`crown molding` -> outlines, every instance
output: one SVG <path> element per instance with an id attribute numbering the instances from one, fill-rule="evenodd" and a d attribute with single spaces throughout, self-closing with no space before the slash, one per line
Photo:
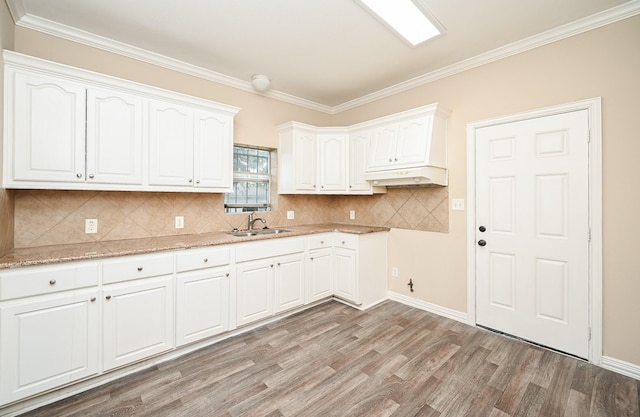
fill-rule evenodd
<path id="1" fill-rule="evenodd" d="M 245 91 L 332 115 L 364 105 L 465 71 L 521 53 L 625 19 L 640 14 L 640 0 L 631 0 L 621 5 L 553 29 L 478 55 L 468 59 L 422 75 L 336 106 L 325 105 L 272 89 L 265 93 L 256 93 L 249 81 L 245 81 L 133 46 L 25 13 L 23 0 L 6 0 L 7 4 L 16 25 L 138 60 L 172 70 Z"/>

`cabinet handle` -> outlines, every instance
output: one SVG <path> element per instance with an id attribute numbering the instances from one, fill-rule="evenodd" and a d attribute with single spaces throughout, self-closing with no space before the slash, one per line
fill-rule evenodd
<path id="1" fill-rule="evenodd" d="M 111 298 L 110 294 L 109 296 L 108 294 L 105 298 L 107 299 L 105 300 L 110 300 Z"/>
<path id="2" fill-rule="evenodd" d="M 140 265 L 137 269 L 138 272 L 141 272 L 143 269 L 142 265 L 141 267 Z"/>
<path id="3" fill-rule="evenodd" d="M 90 300 L 91 302 L 95 302 L 96 301 L 96 297 L 92 297 Z"/>
<path id="4" fill-rule="evenodd" d="M 89 178 L 92 179 L 94 178 L 94 174 L 89 174 Z"/>
<path id="5" fill-rule="evenodd" d="M 54 285 L 56 284 L 56 280 L 54 279 L 50 280 L 49 283 L 50 285 Z"/>
<path id="6" fill-rule="evenodd" d="M 78 173 L 76 174 L 77 178 L 82 178 L 82 173 Z"/>
<path id="7" fill-rule="evenodd" d="M 204 260 L 204 263 L 206 263 L 208 262 L 208 258 L 204 258 L 203 262 Z"/>

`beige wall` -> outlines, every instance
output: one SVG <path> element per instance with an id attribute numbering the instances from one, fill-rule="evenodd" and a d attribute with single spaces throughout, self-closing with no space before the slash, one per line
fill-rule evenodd
<path id="1" fill-rule="evenodd" d="M 473 121 L 599 96 L 603 97 L 604 166 L 604 354 L 609 356 L 640 365 L 640 328 L 636 323 L 640 310 L 635 296 L 640 293 L 640 258 L 634 252 L 634 238 L 640 233 L 640 217 L 636 215 L 640 202 L 640 187 L 636 187 L 634 180 L 640 178 L 640 165 L 635 160 L 640 153 L 636 122 L 640 107 L 640 51 L 636 40 L 640 38 L 640 16 L 630 19 L 463 73 L 333 116 L 327 115 L 236 90 L 21 28 L 16 28 L 15 49 L 20 52 L 235 105 L 243 109 L 237 117 L 236 142 L 273 147 L 277 144 L 276 125 L 292 119 L 318 125 L 345 125 L 434 102 L 441 102 L 452 110 L 449 132 L 450 198 L 466 197 L 466 124 Z M 389 265 L 400 268 L 400 277 L 390 282 L 390 290 L 410 295 L 405 285 L 410 277 L 416 283 L 414 296 L 422 300 L 459 311 L 466 311 L 466 212 L 451 212 L 449 216 L 449 233 L 435 233 L 394 229 L 390 235 Z"/>
<path id="2" fill-rule="evenodd" d="M 372 117 L 438 101 L 452 110 L 449 127 L 450 197 L 466 197 L 466 123 L 594 97 L 602 96 L 603 138 L 603 319 L 604 355 L 640 365 L 640 326 L 636 323 L 640 313 L 640 258 L 637 254 L 637 238 L 640 234 L 640 187 L 636 184 L 640 177 L 640 141 L 638 123 L 640 106 L 640 16 L 632 18 L 450 77 L 338 115 L 335 119 L 338 123 L 353 123 Z M 405 284 L 411 277 L 416 284 L 414 296 L 428 302 L 466 312 L 466 212 L 450 212 L 450 234 L 437 234 L 395 230 L 390 235 L 389 264 L 400 268 L 401 279 L 390 281 L 390 290 L 410 294 Z"/>
<path id="3" fill-rule="evenodd" d="M 14 244 L 14 194 L 11 190 L 7 190 L 0 187 L 0 256 L 12 248 Z M 4 49 L 12 49 L 14 40 L 14 25 L 7 7 L 5 1 L 0 1 L 0 46 Z M 4 79 L 3 61 L 0 55 L 0 79 Z M 4 114 L 4 100 L 0 100 L 0 115 Z M 0 146 L 0 177 L 2 174 L 2 150 Z M 4 87 L 2 82 L 0 82 L 0 97 L 4 96 Z M 0 117 L 0 132 L 3 132 L 3 117 Z"/>

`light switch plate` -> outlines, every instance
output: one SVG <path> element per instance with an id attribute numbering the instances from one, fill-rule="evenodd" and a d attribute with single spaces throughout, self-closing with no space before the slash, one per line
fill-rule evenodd
<path id="1" fill-rule="evenodd" d="M 184 216 L 176 216 L 175 219 L 175 227 L 176 229 L 180 229 L 184 228 Z"/>
<path id="2" fill-rule="evenodd" d="M 294 217 L 294 211 L 287 211 L 287 219 L 290 220 L 294 219 L 295 215 Z"/>
<path id="3" fill-rule="evenodd" d="M 85 222 L 85 233 L 88 234 L 93 234 L 97 233 L 98 229 L 98 220 L 96 219 L 86 219 Z"/>
<path id="4" fill-rule="evenodd" d="M 453 198 L 455 199 L 452 199 L 452 210 L 457 211 L 464 211 L 465 207 L 465 204 L 464 199 L 457 198 Z"/>

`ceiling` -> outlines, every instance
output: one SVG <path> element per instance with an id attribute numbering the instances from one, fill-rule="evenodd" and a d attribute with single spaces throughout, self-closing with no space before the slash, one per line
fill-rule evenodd
<path id="1" fill-rule="evenodd" d="M 412 48 L 353 0 L 71 0 L 5 0 L 17 24 L 155 63 L 248 90 L 252 74 L 266 74 L 272 79 L 272 89 L 266 95 L 329 112 L 340 111 L 391 91 L 426 82 L 627 17 L 640 13 L 640 0 L 418 0 L 437 20 L 445 30 L 444 35 Z"/>

